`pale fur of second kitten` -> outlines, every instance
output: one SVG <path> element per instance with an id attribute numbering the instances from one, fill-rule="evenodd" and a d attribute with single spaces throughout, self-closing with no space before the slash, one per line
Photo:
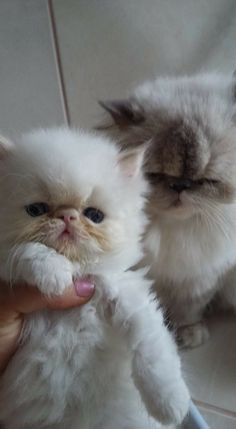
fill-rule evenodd
<path id="1" fill-rule="evenodd" d="M 14 293 L 15 282 L 22 281 L 35 285 L 46 295 L 60 294 L 79 276 L 90 276 L 96 285 L 95 294 L 89 303 L 80 308 L 66 311 L 42 311 L 28 316 L 25 322 L 23 337 L 18 350 L 0 380 L 0 418 L 4 423 L 4 429 L 118 429 L 157 429 L 163 426 L 155 420 L 174 425 L 182 421 L 187 412 L 189 404 L 189 394 L 181 374 L 180 362 L 172 336 L 164 326 L 162 312 L 150 291 L 150 284 L 143 270 L 135 272 L 128 269 L 142 257 L 140 240 L 146 221 L 143 210 L 147 185 L 140 170 L 144 150 L 119 152 L 118 148 L 107 139 L 77 131 L 62 128 L 36 131 L 22 137 L 15 145 L 2 139 L 0 145 L 0 194 L 1 198 L 0 219 L 0 256 L 1 278 L 12 283 Z"/>
<path id="2" fill-rule="evenodd" d="M 150 272 L 155 281 L 155 287 L 172 323 L 178 330 L 178 338 L 182 345 L 188 347 L 198 346 L 208 338 L 208 330 L 203 320 L 203 315 L 207 305 L 218 295 L 220 304 L 236 309 L 236 138 L 236 77 L 211 73 L 199 75 L 157 79 L 140 85 L 127 99 L 100 103 L 109 113 L 111 118 L 101 128 L 118 141 L 121 147 L 134 148 L 148 142 L 150 149 L 144 165 L 144 170 L 152 188 L 147 207 L 147 212 L 151 220 L 144 241 L 146 255 L 145 262 L 151 266 Z"/>

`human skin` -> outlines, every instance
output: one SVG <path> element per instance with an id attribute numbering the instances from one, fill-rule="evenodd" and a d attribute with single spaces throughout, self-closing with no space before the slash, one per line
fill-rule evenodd
<path id="1" fill-rule="evenodd" d="M 61 310 L 76 307 L 84 304 L 92 297 L 94 290 L 94 284 L 87 279 L 75 280 L 74 285 L 69 286 L 65 293 L 61 296 L 49 298 L 42 295 L 37 288 L 25 285 L 17 285 L 17 287 L 11 288 L 6 284 L 0 281 L 0 374 L 3 373 L 8 363 L 15 352 L 16 351 L 25 315 L 42 309 Z"/>

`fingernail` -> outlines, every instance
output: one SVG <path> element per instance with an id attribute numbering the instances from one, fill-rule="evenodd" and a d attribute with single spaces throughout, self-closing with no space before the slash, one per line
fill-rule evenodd
<path id="1" fill-rule="evenodd" d="M 93 292 L 95 287 L 93 283 L 91 283 L 91 281 L 84 279 L 80 279 L 82 280 L 76 280 L 74 284 L 76 293 L 79 297 L 87 297 L 91 296 Z"/>

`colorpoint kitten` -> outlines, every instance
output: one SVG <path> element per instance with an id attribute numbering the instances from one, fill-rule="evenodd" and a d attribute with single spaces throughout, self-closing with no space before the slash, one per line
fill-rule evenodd
<path id="1" fill-rule="evenodd" d="M 178 337 L 183 346 L 193 347 L 202 343 L 208 336 L 208 331 L 203 321 L 203 313 L 207 305 L 217 293 L 226 304 L 236 308 L 236 201 L 236 79 L 214 74 L 207 74 L 192 77 L 162 78 L 144 84 L 137 88 L 129 99 L 100 103 L 110 114 L 113 120 L 101 127 L 109 134 L 115 137 L 123 148 L 133 148 L 148 142 L 150 147 L 145 163 L 144 170 L 152 188 L 147 208 L 151 223 L 145 236 L 146 262 L 151 265 L 151 274 L 155 279 L 158 294 L 173 324 L 178 327 Z"/>
<path id="2" fill-rule="evenodd" d="M 123 429 L 156 429 L 161 427 L 154 419 L 169 423 L 181 421 L 187 412 L 189 401 L 189 395 L 181 375 L 180 363 L 172 337 L 165 328 L 161 311 L 149 292 L 150 282 L 145 279 L 143 271 L 132 272 L 128 269 L 142 257 L 140 246 L 140 236 L 146 222 L 143 212 L 144 196 L 148 188 L 140 171 L 144 151 L 119 152 L 115 145 L 103 138 L 67 129 L 53 129 L 32 132 L 13 145 L 3 140 L 0 145 L 0 194 L 2 203 L 0 210 L 0 256 L 1 278 L 13 283 L 23 281 L 36 285 L 45 294 L 60 294 L 79 276 L 92 276 L 96 284 L 95 294 L 91 301 L 83 307 L 67 311 L 42 311 L 31 315 L 27 318 L 22 343 L 9 365 L 0 382 L 0 418 L 5 424 L 4 429 Z"/>

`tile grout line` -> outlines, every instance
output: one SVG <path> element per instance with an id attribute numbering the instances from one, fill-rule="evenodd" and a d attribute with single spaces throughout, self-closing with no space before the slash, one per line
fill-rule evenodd
<path id="1" fill-rule="evenodd" d="M 66 92 L 65 82 L 63 73 L 63 69 L 60 52 L 56 23 L 54 11 L 53 6 L 53 0 L 47 0 L 47 6 L 49 22 L 54 56 L 55 60 L 59 86 L 60 94 L 62 102 L 62 106 L 63 110 L 64 118 L 68 126 L 71 124 L 69 109 L 67 97 Z"/>
<path id="2" fill-rule="evenodd" d="M 197 400 L 194 399 L 193 401 L 197 407 L 199 407 L 205 411 L 212 411 L 221 415 L 235 419 L 236 419 L 236 412 L 228 410 L 225 409 L 208 403 Z"/>

